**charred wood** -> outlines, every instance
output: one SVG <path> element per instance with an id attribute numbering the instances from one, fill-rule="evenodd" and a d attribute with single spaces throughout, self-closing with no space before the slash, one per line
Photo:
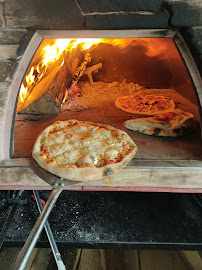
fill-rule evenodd
<path id="1" fill-rule="evenodd" d="M 93 84 L 93 80 L 92 75 L 93 72 L 97 72 L 99 68 L 102 68 L 102 63 L 98 63 L 98 64 L 92 66 L 88 68 L 86 68 L 83 74 L 84 75 L 86 74 L 88 77 L 89 81 L 91 85 Z"/>
<path id="2" fill-rule="evenodd" d="M 55 64 L 52 68 L 51 72 L 49 71 L 47 75 L 40 81 L 37 83 L 30 93 L 28 97 L 19 109 L 19 103 L 17 112 L 23 113 L 34 114 L 55 114 L 59 113 L 61 105 L 65 96 L 66 91 L 69 87 L 71 83 L 74 76 L 75 72 L 82 57 L 82 52 L 78 49 L 73 50 L 75 51 L 68 52 L 66 56 L 62 65 Z"/>

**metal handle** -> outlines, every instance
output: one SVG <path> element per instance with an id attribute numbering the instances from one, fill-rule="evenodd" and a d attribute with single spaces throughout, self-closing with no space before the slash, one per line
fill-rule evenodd
<path id="1" fill-rule="evenodd" d="M 59 270 L 66 270 L 66 268 L 63 262 L 59 251 L 56 243 L 51 229 L 48 221 L 46 221 L 45 226 L 46 233 L 52 250 L 54 256 L 58 269 Z M 43 210 L 43 206 L 42 203 L 40 199 L 39 192 L 35 190 L 33 190 L 33 191 L 36 201 L 40 214 Z"/>
<path id="2" fill-rule="evenodd" d="M 35 246 L 41 232 L 49 215 L 57 200 L 59 196 L 62 191 L 62 188 L 58 189 L 53 189 L 47 201 L 45 206 L 33 228 L 25 244 L 22 249 L 18 258 L 15 263 L 13 270 L 23 270 L 25 267 L 33 249 Z"/>

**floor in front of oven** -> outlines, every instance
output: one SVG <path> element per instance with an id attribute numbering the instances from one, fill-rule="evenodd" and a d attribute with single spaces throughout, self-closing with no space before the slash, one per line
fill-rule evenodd
<path id="1" fill-rule="evenodd" d="M 116 86 L 112 84 L 100 83 L 95 83 L 91 87 L 88 82 L 83 82 L 83 86 L 81 87 L 81 91 L 64 103 L 62 110 L 57 116 L 50 117 L 41 115 L 37 116 L 32 115 L 18 114 L 16 116 L 14 136 L 14 152 L 13 157 L 16 158 L 23 157 L 21 158 L 31 157 L 32 149 L 34 143 L 39 133 L 49 125 L 58 120 L 74 119 L 108 124 L 122 130 L 126 131 L 136 143 L 138 148 L 138 151 L 135 157 L 136 159 L 177 160 L 202 160 L 202 148 L 198 110 L 197 106 L 183 97 L 173 89 L 147 89 L 141 90 L 141 93 L 146 94 L 161 95 L 168 96 L 174 99 L 177 108 L 193 113 L 195 115 L 194 122 L 194 127 L 191 133 L 180 138 L 156 137 L 143 134 L 126 129 L 123 124 L 126 120 L 139 117 L 139 116 L 120 110 L 116 107 L 114 102 L 117 97 L 124 94 L 125 88 L 130 86 L 123 83 L 123 93 L 116 90 Z M 133 86 L 127 93 L 128 95 L 139 92 L 138 86 Z"/>
<path id="2" fill-rule="evenodd" d="M 107 249 L 80 249 L 76 250 L 68 249 L 61 249 L 60 251 L 63 262 L 68 270 L 123 270 L 158 270 L 198 270 L 202 269 L 202 261 L 197 251 L 149 250 L 139 250 Z M 58 269 L 55 262 L 52 252 L 50 248 L 35 248 L 32 253 L 24 270 L 31 270 L 35 269 L 40 270 L 54 270 Z M 21 249 L 22 248 L 3 248 L 0 253 L 0 260 L 1 270 L 5 270 L 12 269 L 14 264 Z"/>

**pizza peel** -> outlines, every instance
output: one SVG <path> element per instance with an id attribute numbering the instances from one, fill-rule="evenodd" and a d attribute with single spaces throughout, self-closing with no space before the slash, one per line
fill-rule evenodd
<path id="1" fill-rule="evenodd" d="M 58 198 L 61 192 L 67 187 L 74 185 L 81 184 L 81 181 L 74 181 L 62 178 L 51 173 L 42 168 L 34 159 L 30 159 L 30 165 L 34 173 L 50 185 L 52 186 L 52 191 L 47 201 L 43 210 L 37 220 L 29 236 L 18 257 L 13 269 L 16 270 L 23 270 L 25 267 L 33 249 L 44 226 L 48 217 Z M 133 150 L 129 153 L 128 158 L 131 158 L 127 160 L 122 164 L 125 166 L 129 161 L 135 154 L 137 150 L 136 146 L 133 141 Z M 107 167 L 103 175 L 102 172 L 102 177 L 106 176 L 115 172 L 115 171 Z M 116 172 L 124 167 L 120 167 L 116 167 Z M 75 174 L 74 176 L 76 180 L 79 176 Z M 92 180 L 89 173 L 88 178 Z M 96 177 L 92 172 L 91 176 Z M 124 157 L 123 160 L 124 162 Z"/>
<path id="2" fill-rule="evenodd" d="M 31 168 L 36 175 L 38 176 L 54 188 L 58 188 L 61 187 L 64 189 L 69 186 L 75 185 L 79 183 L 81 183 L 81 181 L 74 181 L 62 178 L 51 173 L 42 168 L 32 157 L 30 160 L 30 164 Z"/>
<path id="3" fill-rule="evenodd" d="M 30 162 L 31 169 L 32 169 L 34 173 L 46 182 L 52 186 L 52 190 L 50 195 L 46 203 L 31 232 L 18 257 L 16 261 L 13 269 L 16 270 L 23 270 L 25 267 L 29 258 L 44 227 L 49 215 L 55 204 L 61 192 L 67 187 L 81 183 L 80 181 L 73 181 L 59 177 L 49 172 L 44 169 L 33 159 L 31 159 Z"/>

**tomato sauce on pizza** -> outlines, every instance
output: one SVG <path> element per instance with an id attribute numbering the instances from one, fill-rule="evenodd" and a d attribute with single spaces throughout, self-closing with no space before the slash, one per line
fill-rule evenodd
<path id="1" fill-rule="evenodd" d="M 181 136 L 185 133 L 191 130 L 192 122 L 193 117 L 194 119 L 194 115 L 191 113 L 183 111 L 179 109 L 175 109 L 175 110 L 165 113 L 151 117 L 141 118 L 131 119 L 124 122 L 124 126 L 129 129 L 143 133 L 148 135 L 161 136 L 176 137 Z"/>
<path id="2" fill-rule="evenodd" d="M 66 121 L 58 121 L 48 127 L 40 134 L 35 143 L 32 154 L 36 161 L 44 168 L 53 173 L 56 171 L 56 174 L 63 175 L 66 171 L 68 177 L 68 169 L 73 169 L 78 170 L 87 168 L 98 169 L 104 168 L 109 165 L 121 164 L 116 168 L 125 166 L 137 151 L 137 148 L 135 144 L 128 134 L 121 130 L 116 129 L 108 125 L 76 120 L 68 120 Z M 101 175 L 99 169 L 99 175 Z"/>
<path id="3" fill-rule="evenodd" d="M 151 116 L 169 111 L 175 108 L 175 104 L 173 100 L 168 97 L 160 96 L 146 95 L 136 94 L 134 95 L 118 97 L 115 102 L 116 107 L 120 108 L 121 110 L 126 111 L 130 113 L 142 115 L 147 115 Z"/>

